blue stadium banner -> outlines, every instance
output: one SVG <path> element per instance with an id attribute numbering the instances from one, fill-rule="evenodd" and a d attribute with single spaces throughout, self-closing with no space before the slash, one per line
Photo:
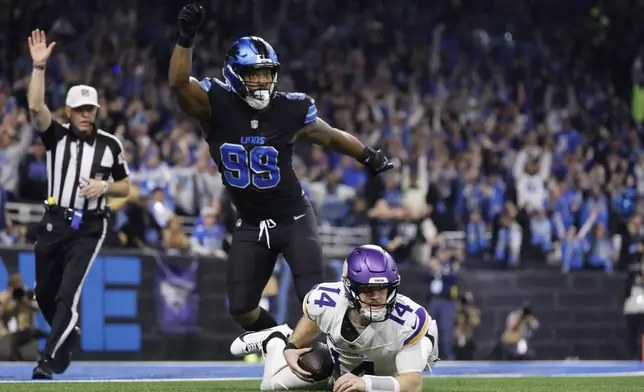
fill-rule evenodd
<path id="1" fill-rule="evenodd" d="M 81 349 L 86 352 L 97 351 L 139 351 L 141 347 L 141 327 L 137 320 L 139 308 L 138 303 L 138 290 L 141 283 L 141 258 L 129 256 L 99 256 L 95 260 L 90 271 L 85 280 L 81 301 L 81 327 L 83 331 L 81 342 Z"/>
<path id="2" fill-rule="evenodd" d="M 106 250 L 99 255 L 85 281 L 80 306 L 80 322 L 83 329 L 81 349 L 75 360 L 140 360 L 167 361 L 234 360 L 228 349 L 232 340 L 244 331 L 229 315 L 226 307 L 228 262 L 214 258 L 161 255 L 157 258 L 146 255 Z M 509 271 L 461 270 L 459 286 L 473 293 L 483 316 L 479 355 L 486 356 L 498 341 L 502 328 L 495 320 L 505 320 L 507 314 L 523 301 L 530 301 L 541 326 L 535 336 L 533 346 L 541 359 L 558 359 L 583 354 L 585 359 L 617 360 L 629 359 L 621 315 L 626 281 L 625 274 L 617 272 L 611 275 L 591 271 L 563 277 L 560 271 Z M 28 288 L 32 287 L 35 279 L 35 260 L 32 250 L 0 249 L 0 290 L 4 290 L 10 273 L 20 272 Z M 426 267 L 408 266 L 400 270 L 402 280 L 401 293 L 427 306 L 425 298 L 427 292 Z M 302 316 L 301 305 L 292 286 L 280 307 L 280 320 L 294 326 Z M 340 263 L 327 260 L 326 281 L 337 280 Z M 603 336 L 608 333 L 614 338 L 601 340 L 587 337 Z M 47 324 L 40 316 L 36 323 L 42 328 Z"/>
<path id="3" fill-rule="evenodd" d="M 99 351 L 97 352 L 114 351 L 124 352 L 131 351 L 139 351 L 141 347 L 141 327 L 138 321 L 138 300 L 141 281 L 141 258 L 129 256 L 99 256 L 95 260 L 85 280 L 80 305 L 80 326 L 83 331 L 81 342 L 81 349 L 86 352 Z M 0 253 L 0 289 L 5 289 L 10 274 L 17 272 L 21 275 L 27 288 L 33 288 L 35 284 L 35 257 L 33 251 L 22 251 L 3 249 Z M 42 315 L 38 314 L 35 327 L 48 331 L 49 327 Z M 44 349 L 44 340 L 39 345 Z"/>
<path id="4" fill-rule="evenodd" d="M 187 360 L 205 358 L 213 360 L 230 360 L 227 347 L 231 339 L 226 335 L 239 333 L 237 326 L 228 314 L 224 304 L 226 263 L 220 259 L 161 255 L 155 257 L 136 253 L 105 250 L 95 259 L 85 279 L 79 307 L 79 321 L 82 332 L 80 349 L 75 359 L 80 360 Z M 10 274 L 17 272 L 21 274 L 27 288 L 33 288 L 35 283 L 35 256 L 31 249 L 0 248 L 0 291 L 5 289 Z M 50 329 L 40 313 L 36 319 L 36 327 L 46 331 Z M 193 336 L 195 346 L 189 346 L 184 340 L 186 336 Z M 43 339 L 40 343 L 42 350 L 45 343 Z"/>

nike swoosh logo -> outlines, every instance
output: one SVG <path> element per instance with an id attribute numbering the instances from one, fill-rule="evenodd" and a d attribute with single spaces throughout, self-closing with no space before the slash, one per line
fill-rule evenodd
<path id="1" fill-rule="evenodd" d="M 254 332 L 250 331 L 248 332 L 246 332 L 239 336 L 239 339 L 243 342 L 245 343 L 244 337 L 249 334 Z"/>
<path id="2" fill-rule="evenodd" d="M 418 322 L 418 321 L 416 318 L 414 325 L 412 326 L 412 330 L 413 329 L 415 330 L 417 326 Z"/>
<path id="3" fill-rule="evenodd" d="M 305 214 L 301 214 L 303 215 L 294 216 L 293 218 L 294 220 L 298 220 L 307 215 Z"/>

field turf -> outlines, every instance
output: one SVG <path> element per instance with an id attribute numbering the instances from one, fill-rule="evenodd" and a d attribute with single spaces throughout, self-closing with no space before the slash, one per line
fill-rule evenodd
<path id="1" fill-rule="evenodd" d="M 469 378 L 465 376 L 456 378 L 425 378 L 423 392 L 514 392 L 641 392 L 644 388 L 644 377 L 563 377 L 503 378 Z M 69 383 L 61 382 L 49 383 L 48 382 L 12 384 L 9 389 L 9 384 L 0 385 L 0 390 L 14 392 L 40 392 L 59 391 L 80 392 L 89 391 L 134 392 L 181 391 L 199 392 L 204 391 L 259 391 L 259 381 L 253 380 L 244 381 L 221 381 L 123 382 Z"/>
<path id="2" fill-rule="evenodd" d="M 182 363 L 126 362 L 122 363 L 78 362 L 73 364 L 67 372 L 53 381 L 30 381 L 32 363 L 0 363 L 0 392 L 28 392 L 51 391 L 62 392 L 109 391 L 138 392 L 177 391 L 258 391 L 263 366 L 232 362 L 191 362 Z M 545 362 L 442 362 L 437 365 L 433 373 L 424 379 L 423 391 L 440 392 L 579 392 L 627 392 L 644 391 L 644 364 L 638 362 L 588 361 Z"/>

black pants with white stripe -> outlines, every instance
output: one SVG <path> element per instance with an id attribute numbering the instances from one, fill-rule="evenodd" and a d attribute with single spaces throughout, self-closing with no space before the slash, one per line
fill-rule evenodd
<path id="1" fill-rule="evenodd" d="M 102 245 L 107 229 L 107 219 L 97 217 L 85 217 L 78 230 L 72 229 L 69 221 L 65 215 L 47 211 L 38 226 L 38 234 L 35 248 L 36 268 L 36 282 L 35 293 L 38 304 L 46 320 L 52 328 L 48 337 L 45 352 L 53 358 L 60 347 L 70 334 L 79 321 L 78 309 L 83 282 Z"/>

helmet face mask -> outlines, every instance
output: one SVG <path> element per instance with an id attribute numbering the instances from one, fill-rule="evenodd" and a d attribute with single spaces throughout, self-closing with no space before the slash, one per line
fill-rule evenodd
<path id="1" fill-rule="evenodd" d="M 353 250 L 344 262 L 342 279 L 344 287 L 345 295 L 348 300 L 350 308 L 354 311 L 363 319 L 369 322 L 382 322 L 388 319 L 395 306 L 400 279 L 395 261 L 385 250 L 377 246 L 365 245 Z M 379 301 L 375 303 L 362 299 L 360 294 L 365 294 L 366 298 L 384 298 L 384 302 Z"/>
<path id="2" fill-rule="evenodd" d="M 350 307 L 364 320 L 370 322 L 382 322 L 386 321 L 393 310 L 396 299 L 398 284 L 384 285 L 366 285 L 353 282 L 346 278 L 344 282 L 345 288 L 345 293 L 348 293 Z M 368 301 L 363 301 L 359 295 L 363 293 L 368 293 L 372 291 L 383 291 L 386 290 L 385 298 L 384 302 L 371 303 Z"/>
<path id="3" fill-rule="evenodd" d="M 233 90 L 253 108 L 259 110 L 266 108 L 275 92 L 275 88 L 278 78 L 280 65 L 276 53 L 268 43 L 259 37 L 244 37 L 233 44 L 227 55 L 222 72 L 224 77 Z M 259 81 L 252 81 L 253 77 Z M 268 74 L 263 71 L 268 70 Z"/>
<path id="4" fill-rule="evenodd" d="M 243 80 L 248 94 L 244 98 L 250 106 L 256 109 L 262 109 L 268 105 L 275 89 L 277 77 L 277 72 L 276 67 L 272 67 L 268 68 L 264 67 L 243 67 L 239 73 Z"/>

